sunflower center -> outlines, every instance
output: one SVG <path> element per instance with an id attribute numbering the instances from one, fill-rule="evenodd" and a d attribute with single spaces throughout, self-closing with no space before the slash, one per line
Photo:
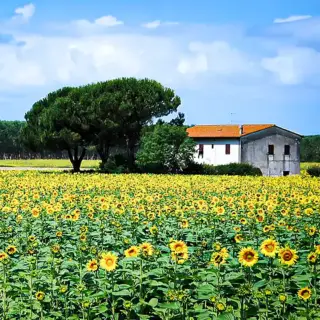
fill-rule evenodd
<path id="1" fill-rule="evenodd" d="M 274 248 L 273 244 L 269 244 L 266 246 L 266 250 L 269 252 L 271 252 L 275 249 Z"/>
<path id="2" fill-rule="evenodd" d="M 248 252 L 244 257 L 245 260 L 250 262 L 251 261 L 254 259 L 254 255 L 250 252 Z"/>
<path id="3" fill-rule="evenodd" d="M 107 266 L 112 266 L 113 262 L 111 259 L 108 259 L 106 262 Z"/>
<path id="4" fill-rule="evenodd" d="M 293 258 L 293 254 L 289 251 L 288 251 L 283 254 L 283 258 L 285 261 L 289 261 Z"/>

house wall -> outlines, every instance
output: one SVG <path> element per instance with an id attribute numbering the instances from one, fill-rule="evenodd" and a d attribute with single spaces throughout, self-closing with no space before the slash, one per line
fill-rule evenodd
<path id="1" fill-rule="evenodd" d="M 194 139 L 197 144 L 195 153 L 194 158 L 195 162 L 216 165 L 232 163 L 236 163 L 240 162 L 240 139 Z M 200 144 L 203 144 L 204 148 L 203 158 L 199 156 L 199 152 L 198 152 Z M 226 149 L 226 144 L 230 144 L 230 154 L 228 155 L 225 153 Z"/>
<path id="2" fill-rule="evenodd" d="M 291 175 L 300 173 L 300 139 L 293 136 L 288 136 L 281 134 L 275 132 L 275 133 L 265 136 L 259 136 L 259 133 L 253 138 L 242 138 L 241 141 L 242 146 L 241 149 L 241 162 L 249 163 L 261 169 L 264 176 L 282 176 L 285 171 L 289 171 Z M 268 155 L 268 144 L 274 145 L 274 155 Z M 290 145 L 290 155 L 284 155 L 284 149 L 285 145 Z M 250 135 L 254 137 L 254 134 Z"/>

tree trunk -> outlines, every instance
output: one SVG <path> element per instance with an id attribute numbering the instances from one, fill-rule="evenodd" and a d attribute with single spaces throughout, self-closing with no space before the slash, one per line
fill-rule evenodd
<path id="1" fill-rule="evenodd" d="M 84 158 L 86 153 L 86 149 L 84 147 L 79 158 L 78 152 L 79 154 L 79 148 L 77 145 L 73 150 L 74 151 L 74 155 L 73 156 L 72 151 L 70 148 L 67 149 L 69 158 L 72 164 L 74 173 L 79 173 L 81 170 L 81 164 Z"/>
<path id="2" fill-rule="evenodd" d="M 99 155 L 102 162 L 102 168 L 106 164 L 109 158 L 110 152 L 110 146 L 107 144 L 103 145 L 100 145 L 97 149 L 97 151 Z"/>
<path id="3" fill-rule="evenodd" d="M 135 167 L 135 141 L 131 139 L 128 139 L 127 142 L 127 151 L 128 167 L 130 171 L 133 171 Z"/>

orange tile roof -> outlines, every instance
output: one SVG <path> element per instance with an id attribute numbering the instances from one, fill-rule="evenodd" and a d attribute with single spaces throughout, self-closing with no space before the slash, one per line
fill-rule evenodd
<path id="1" fill-rule="evenodd" d="M 193 138 L 238 138 L 241 136 L 262 130 L 275 126 L 272 124 L 251 124 L 249 125 L 243 125 L 243 135 L 240 134 L 240 125 L 197 125 L 193 127 L 187 129 L 189 136 Z"/>

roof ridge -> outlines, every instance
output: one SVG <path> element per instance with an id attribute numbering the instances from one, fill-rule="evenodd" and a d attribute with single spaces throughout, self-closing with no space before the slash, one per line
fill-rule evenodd
<path id="1" fill-rule="evenodd" d="M 241 125 L 246 126 L 275 126 L 275 124 L 269 123 L 253 123 L 247 124 L 247 123 L 245 124 L 200 124 L 194 125 L 194 127 L 197 126 L 197 127 L 204 126 L 237 126 Z"/>

